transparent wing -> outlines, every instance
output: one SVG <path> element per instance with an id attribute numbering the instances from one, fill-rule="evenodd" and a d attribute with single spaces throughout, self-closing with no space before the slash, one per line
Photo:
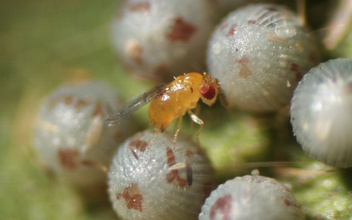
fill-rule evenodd
<path id="1" fill-rule="evenodd" d="M 156 87 L 152 89 L 147 92 L 143 93 L 137 97 L 132 99 L 131 103 L 126 106 L 117 112 L 107 117 L 106 121 L 109 126 L 119 123 L 120 120 L 124 118 L 128 115 L 136 111 L 143 106 L 159 96 L 162 95 L 166 88 L 165 83 L 161 85 Z"/>

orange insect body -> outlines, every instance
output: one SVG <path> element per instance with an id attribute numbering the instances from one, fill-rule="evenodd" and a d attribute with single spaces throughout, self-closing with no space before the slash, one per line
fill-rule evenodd
<path id="1" fill-rule="evenodd" d="M 203 75 L 196 72 L 192 72 L 177 77 L 170 84 L 158 86 L 143 94 L 132 102 L 132 103 L 113 115 L 107 118 L 108 124 L 111 125 L 118 123 L 120 119 L 134 111 L 135 111 L 150 101 L 149 113 L 149 117 L 152 123 L 158 131 L 164 131 L 174 119 L 182 117 L 187 111 L 190 115 L 192 120 L 203 127 L 203 121 L 190 111 L 194 109 L 200 98 L 206 104 L 210 106 L 215 103 L 219 89 L 219 85 L 217 80 L 204 73 Z"/>
<path id="2" fill-rule="evenodd" d="M 187 110 L 195 108 L 199 100 L 201 95 L 199 91 L 204 80 L 204 76 L 199 73 L 194 72 L 184 75 L 178 76 L 174 81 L 167 85 L 164 93 L 160 96 L 151 101 L 149 109 L 149 117 L 156 129 L 161 131 L 165 130 L 172 121 L 176 118 L 183 116 L 187 111 Z"/>

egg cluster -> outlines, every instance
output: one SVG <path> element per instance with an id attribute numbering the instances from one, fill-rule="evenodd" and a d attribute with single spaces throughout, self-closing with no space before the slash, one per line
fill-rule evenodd
<path id="1" fill-rule="evenodd" d="M 231 113 L 239 109 L 254 113 L 277 113 L 291 105 L 290 113 L 293 132 L 304 151 L 317 160 L 332 166 L 345 168 L 352 166 L 352 139 L 348 135 L 352 129 L 351 109 L 352 79 L 352 59 L 337 59 L 319 64 L 322 58 L 320 45 L 309 30 L 290 9 L 272 4 L 257 4 L 245 5 L 242 1 L 166 0 L 127 0 L 119 8 L 112 23 L 112 36 L 113 46 L 120 62 L 139 76 L 170 82 L 173 76 L 174 82 L 145 93 L 125 108 L 118 94 L 110 88 L 95 82 L 90 84 L 67 86 L 55 91 L 44 103 L 38 116 L 34 144 L 49 167 L 77 185 L 86 187 L 97 183 L 106 182 L 106 175 L 96 167 L 110 167 L 108 173 L 108 192 L 113 208 L 121 219 L 232 219 L 304 219 L 304 210 L 285 185 L 272 178 L 256 175 L 247 175 L 229 180 L 215 189 L 218 170 L 214 169 L 211 159 L 214 155 L 207 155 L 201 147 L 177 129 L 173 141 L 170 133 L 165 131 L 171 121 L 188 113 L 193 121 L 203 127 L 203 121 L 191 111 L 197 104 L 198 100 L 211 98 L 211 106 L 218 96 Z M 136 124 L 131 118 L 125 119 L 126 115 L 158 97 L 158 106 L 149 111 L 149 117 L 157 132 L 147 130 L 136 133 Z M 173 109 L 171 120 L 165 126 L 154 119 L 162 116 Z M 199 78 L 195 87 L 188 78 L 192 71 L 203 72 L 208 74 L 191 73 Z M 165 108 L 162 103 L 170 98 L 174 99 L 171 107 Z M 189 91 L 181 95 L 177 92 L 187 87 Z M 235 149 L 230 149 L 226 154 L 231 155 Z M 181 105 L 186 98 L 190 103 Z M 211 147 L 221 149 L 221 145 Z"/>

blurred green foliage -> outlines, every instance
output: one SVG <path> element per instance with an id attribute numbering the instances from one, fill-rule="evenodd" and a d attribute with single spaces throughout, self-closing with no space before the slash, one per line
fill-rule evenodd
<path id="1" fill-rule="evenodd" d="M 48 173 L 38 161 L 32 147 L 31 140 L 33 121 L 40 101 L 54 89 L 64 82 L 85 78 L 97 78 L 108 81 L 113 81 L 123 89 L 129 88 L 129 84 L 123 83 L 128 80 L 124 75 L 116 74 L 122 70 L 117 64 L 110 43 L 109 26 L 117 6 L 117 1 L 66 0 L 62 1 L 52 0 L 48 1 L 30 0 L 0 1 L 0 97 L 0 219 L 113 219 L 117 219 L 109 206 L 86 206 L 82 203 L 80 194 L 67 183 L 58 180 Z M 132 93 L 125 92 L 126 97 Z"/>

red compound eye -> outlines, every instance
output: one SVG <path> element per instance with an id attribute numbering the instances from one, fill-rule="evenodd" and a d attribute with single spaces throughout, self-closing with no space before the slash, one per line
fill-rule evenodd
<path id="1" fill-rule="evenodd" d="M 201 86 L 200 91 L 200 92 L 202 96 L 203 97 L 208 100 L 209 100 L 213 99 L 216 95 L 216 88 L 212 85 L 208 85 L 210 84 Z"/>

